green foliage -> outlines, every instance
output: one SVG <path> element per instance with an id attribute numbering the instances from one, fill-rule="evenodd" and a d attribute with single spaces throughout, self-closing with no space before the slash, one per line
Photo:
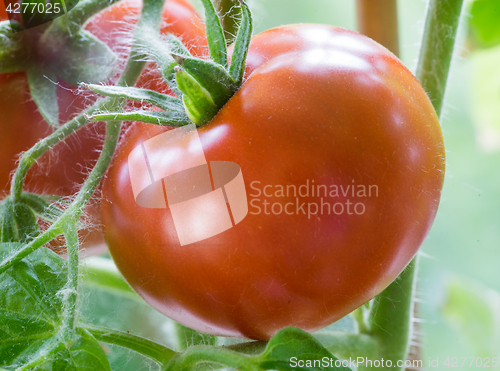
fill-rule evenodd
<path id="1" fill-rule="evenodd" d="M 159 344 L 128 333 L 74 323 L 78 265 L 76 230 L 71 223 L 76 223 L 83 207 L 101 179 L 111 159 L 119 136 L 120 124 L 111 122 L 107 126 L 107 137 L 101 158 L 76 199 L 65 212 L 52 203 L 50 198 L 21 192 L 23 180 L 14 183 L 14 199 L 10 195 L 0 205 L 1 244 L 0 251 L 0 369 L 8 370 L 33 368 L 53 370 L 111 370 L 108 360 L 98 340 L 125 347 L 153 359 L 165 370 L 179 371 L 227 366 L 240 370 L 348 370 L 348 368 L 332 366 L 337 359 L 314 337 L 297 328 L 287 328 L 282 330 L 268 342 L 250 342 L 229 347 L 195 346 L 178 353 Z M 142 36 L 146 49 L 158 62 L 164 77 L 178 95 L 182 96 L 172 80 L 177 64 L 171 56 L 171 51 L 182 57 L 178 61 L 190 78 L 207 91 L 208 97 L 219 109 L 241 83 L 252 26 L 249 10 L 241 0 L 242 18 L 231 65 L 228 70 L 226 45 L 220 22 L 210 0 L 203 0 L 207 16 L 211 23 L 207 30 L 211 55 L 215 62 L 208 62 L 191 57 L 186 48 L 175 38 L 169 35 L 165 43 L 157 34 L 163 1 L 145 0 L 143 13 L 136 36 Z M 57 57 L 56 65 L 48 70 L 30 70 L 29 79 L 33 97 L 45 118 L 56 127 L 58 123 L 55 85 L 50 85 L 44 75 L 55 81 L 60 77 L 70 83 L 103 81 L 113 72 L 115 57 L 108 47 L 86 31 L 70 29 L 64 22 L 53 22 L 40 39 L 48 55 Z M 165 112 L 134 112 L 102 113 L 91 117 L 97 120 L 136 120 L 174 125 L 189 124 L 185 114 L 178 111 L 179 101 L 160 94 L 138 89 L 125 90 L 114 87 L 94 87 L 95 91 L 120 99 L 144 100 L 166 110 Z M 72 253 L 76 258 L 67 262 L 41 244 L 31 245 L 34 239 L 46 242 L 63 230 L 73 246 Z M 62 133 L 55 142 L 46 141 L 21 162 L 22 173 L 47 150 L 68 135 L 62 127 L 56 130 L 56 134 Z M 131 57 L 119 84 L 132 85 L 145 63 Z M 360 341 L 354 333 L 348 337 L 353 347 L 343 350 L 346 356 L 362 343 L 372 347 L 374 339 L 363 333 Z M 56 232 L 45 232 L 40 236 L 36 217 L 58 224 Z M 0 37 L 0 43 L 15 54 L 19 50 L 16 38 L 9 34 L 7 39 Z M 336 347 L 334 339 L 345 341 L 338 332 L 324 333 L 322 337 L 332 348 Z M 115 292 L 125 291 L 132 296 L 125 282 L 112 278 L 110 284 Z M 0 53 L 0 71 L 11 71 L 13 65 Z M 83 9 L 88 9 L 87 15 L 102 5 L 84 8 L 93 2 L 89 0 L 81 3 Z M 90 114 L 105 105 L 99 103 L 85 112 Z M 192 338 L 208 339 L 192 330 Z M 106 284 L 102 277 L 94 280 L 102 285 Z M 8 34 L 1 24 L 0 36 Z M 109 104 L 116 110 L 123 107 L 118 104 Z M 208 337 L 210 344 L 215 344 L 216 338 Z M 140 51 L 133 49 L 132 56 L 140 55 Z M 101 269 L 108 279 L 110 270 Z M 72 132 L 84 125 L 76 123 Z M 456 319 L 460 311 L 450 311 Z M 437 53 L 429 51 L 429 58 Z M 220 91 L 211 89 L 215 85 Z M 135 39 L 134 48 L 139 44 Z"/>
<path id="2" fill-rule="evenodd" d="M 472 4 L 470 12 L 470 19 L 469 23 L 472 31 L 477 41 L 484 46 L 493 46 L 500 43 L 500 2 L 497 0 L 475 0 Z"/>
<path id="3" fill-rule="evenodd" d="M 201 367 L 215 367 L 219 365 L 228 366 L 243 371 L 254 371 L 277 370 L 281 371 L 292 370 L 314 371 L 319 370 L 350 370 L 349 368 L 335 365 L 336 358 L 311 335 L 297 328 L 289 327 L 278 332 L 268 343 L 264 351 L 260 354 L 248 355 L 252 350 L 247 352 L 244 344 L 238 347 L 239 352 L 227 348 L 202 346 L 197 346 L 189 348 L 175 357 L 167 364 L 165 371 L 187 371 L 195 369 L 209 369 Z M 249 343 L 245 345 L 253 349 L 254 343 Z"/>
<path id="4" fill-rule="evenodd" d="M 63 299 L 67 278 L 65 261 L 55 253 L 46 248 L 41 248 L 16 265 L 10 268 L 0 276 L 0 366 L 7 370 L 12 370 L 22 367 L 26 369 L 39 365 L 50 370 L 110 370 L 106 356 L 100 345 L 86 330 L 76 329 L 69 342 L 63 341 L 60 332 L 63 316 Z M 0 248 L 0 258 L 4 258 L 23 245 L 19 243 L 1 243 Z"/>
<path id="5" fill-rule="evenodd" d="M 456 329 L 463 339 L 467 339 L 475 351 L 475 355 L 481 357 L 498 357 L 500 346 L 500 293 L 481 285 L 468 282 L 464 279 L 459 277 L 454 277 L 449 280 L 446 289 L 446 299 L 442 309 L 445 319 Z"/>
<path id="6" fill-rule="evenodd" d="M 56 84 L 57 77 L 54 73 L 46 71 L 42 71 L 42 69 L 38 67 L 29 68 L 27 75 L 30 89 L 30 93 L 39 110 L 40 113 L 47 123 L 54 127 L 59 127 L 59 109 L 57 101 Z"/>
<path id="7" fill-rule="evenodd" d="M 1 21 L 0 24 L 0 73 L 7 72 L 12 72 L 22 70 L 26 67 L 26 51 L 24 46 L 23 48 L 22 38 L 22 34 L 14 33 L 12 29 L 16 24 L 15 22 Z"/>

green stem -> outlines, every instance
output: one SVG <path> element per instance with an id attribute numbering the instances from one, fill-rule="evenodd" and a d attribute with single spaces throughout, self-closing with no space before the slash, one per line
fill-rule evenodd
<path id="1" fill-rule="evenodd" d="M 414 258 L 401 274 L 393 283 L 374 299 L 368 318 L 368 325 L 366 332 L 377 340 L 378 344 L 378 354 L 372 360 L 384 358 L 384 360 L 391 360 L 393 367 L 397 370 L 403 369 L 400 367 L 396 368 L 398 362 L 405 361 L 407 357 L 411 335 L 411 321 L 413 317 L 413 290 L 415 281 L 417 262 L 417 258 Z M 360 370 L 372 370 L 376 368 L 364 365 L 357 368 Z"/>
<path id="2" fill-rule="evenodd" d="M 0 273 L 1 273 L 27 256 L 64 231 L 66 225 L 73 222 L 78 219 L 82 212 L 85 205 L 93 194 L 104 174 L 113 156 L 118 140 L 121 127 L 121 123 L 112 121 L 106 124 L 106 134 L 103 149 L 97 162 L 75 199 L 56 222 L 51 225 L 44 233 L 38 236 L 29 243 L 13 253 L 0 264 Z"/>
<path id="3" fill-rule="evenodd" d="M 430 0 L 427 13 L 422 44 L 417 69 L 416 76 L 429 95 L 432 101 L 436 112 L 440 116 L 442 108 L 449 70 L 453 53 L 456 35 L 460 19 L 460 15 L 463 7 L 463 0 Z"/>
<path id="4" fill-rule="evenodd" d="M 67 342 L 71 340 L 74 330 L 74 324 L 77 311 L 78 287 L 78 269 L 79 259 L 78 246 L 79 248 L 76 221 L 68 222 L 64 227 L 64 234 L 67 245 L 68 263 L 68 281 L 65 287 L 64 294 L 64 307 L 62 329 L 62 337 Z"/>
<path id="5" fill-rule="evenodd" d="M 87 124 L 82 111 L 82 113 L 48 136 L 39 141 L 31 148 L 23 154 L 14 175 L 11 185 L 11 192 L 14 202 L 18 202 L 21 196 L 23 187 L 24 180 L 29 169 L 41 156 L 55 145 Z M 98 109 L 103 108 L 105 102 L 109 102 L 111 99 L 105 99 L 95 104 L 84 112 L 90 114 Z"/>
<path id="6" fill-rule="evenodd" d="M 112 260 L 99 257 L 91 257 L 84 260 L 82 265 L 80 268 L 82 275 L 81 279 L 83 284 L 95 287 L 125 297 L 143 302 L 142 298 L 135 293 L 130 287 L 119 272 Z"/>
<path id="7" fill-rule="evenodd" d="M 197 346 L 186 349 L 178 358 L 174 358 L 167 366 L 166 370 L 172 371 L 180 369 L 192 369 L 199 363 L 203 363 L 210 362 L 230 367 L 242 371 L 260 371 L 257 366 L 252 364 L 251 360 L 248 356 L 225 348 L 201 346 Z"/>
<path id="8" fill-rule="evenodd" d="M 127 348 L 143 355 L 155 361 L 160 364 L 165 364 L 178 353 L 164 346 L 152 341 L 129 333 L 96 326 L 91 326 L 85 325 L 85 329 L 89 331 L 98 341 L 113 344 Z"/>

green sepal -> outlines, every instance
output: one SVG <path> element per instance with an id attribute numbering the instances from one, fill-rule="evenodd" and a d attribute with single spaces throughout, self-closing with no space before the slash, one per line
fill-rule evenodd
<path id="1" fill-rule="evenodd" d="M 59 22 L 54 22 L 41 38 L 40 41 L 43 46 L 47 56 L 53 56 L 49 62 L 58 77 L 71 84 L 76 85 L 82 82 L 87 83 L 97 83 L 102 82 L 111 77 L 115 70 L 117 58 L 110 48 L 96 37 L 86 30 L 81 29 L 75 34 L 69 34 L 67 30 L 60 29 Z"/>
<path id="2" fill-rule="evenodd" d="M 237 89 L 237 85 L 226 70 L 219 65 L 213 62 L 196 58 L 188 57 L 184 57 L 176 54 L 172 54 L 175 61 L 188 73 L 205 89 L 209 92 L 212 99 L 219 109 L 230 99 Z M 179 86 L 179 82 L 177 81 L 180 89 L 186 95 L 186 91 Z"/>
<path id="3" fill-rule="evenodd" d="M 35 213 L 26 205 L 22 203 L 14 203 L 14 216 L 17 224 L 19 239 L 20 242 L 28 242 L 32 239 L 39 235 L 40 231 Z"/>
<path id="4" fill-rule="evenodd" d="M 229 73 L 238 86 L 241 85 L 245 69 L 245 64 L 251 39 L 253 30 L 252 18 L 248 6 L 244 0 L 239 0 L 241 7 L 241 19 L 234 46 L 234 51 L 231 58 L 231 63 Z"/>
<path id="5" fill-rule="evenodd" d="M 81 84 L 81 86 L 85 87 L 101 95 L 115 97 L 124 98 L 136 101 L 152 103 L 153 105 L 166 111 L 171 110 L 179 113 L 179 114 L 183 113 L 182 101 L 178 98 L 174 97 L 151 90 L 131 87 L 109 86 L 89 84 Z"/>
<path id="6" fill-rule="evenodd" d="M 23 34 L 13 32 L 13 24 L 21 25 L 14 21 L 2 21 L 0 24 L 0 73 L 6 73 L 26 70 L 28 63 L 27 64 L 28 59 L 26 51 L 23 45 Z"/>
<path id="7" fill-rule="evenodd" d="M 227 58 L 227 51 L 226 42 L 223 29 L 219 18 L 211 0 L 201 0 L 205 11 L 206 27 L 206 33 L 210 56 L 213 61 L 226 69 L 228 65 Z"/>
<path id="8" fill-rule="evenodd" d="M 186 114 L 196 126 L 200 126 L 211 120 L 215 115 L 219 109 L 213 100 L 209 92 L 198 83 L 190 74 L 178 67 L 176 70 L 176 79 L 178 86 L 184 93 L 182 97 L 183 102 Z"/>
<path id="9" fill-rule="evenodd" d="M 2 201 L 0 205 L 0 222 L 1 242 L 4 243 L 11 242 L 15 242 L 19 240 L 17 230 L 16 224 L 15 217 L 14 205 L 10 197 L 8 197 Z"/>
<path id="10" fill-rule="evenodd" d="M 64 211 L 52 202 L 57 197 L 51 196 L 46 196 L 25 192 L 21 196 L 21 202 L 28 206 L 36 215 L 45 220 L 50 222 L 54 222 L 62 215 Z"/>
<path id="11" fill-rule="evenodd" d="M 57 78 L 55 74 L 47 71 L 43 71 L 39 66 L 32 66 L 27 72 L 28 82 L 31 96 L 37 106 L 40 113 L 46 122 L 51 126 L 55 128 L 59 127 L 59 109 L 57 99 L 57 86 L 56 84 Z"/>
<path id="12" fill-rule="evenodd" d="M 147 111 L 139 110 L 141 111 L 121 112 L 111 112 L 99 113 L 91 116 L 87 116 L 86 119 L 90 121 L 136 121 L 164 126 L 183 126 L 191 123 L 188 117 L 185 113 L 179 114 L 178 112 L 166 111 L 162 112 L 152 111 Z"/>

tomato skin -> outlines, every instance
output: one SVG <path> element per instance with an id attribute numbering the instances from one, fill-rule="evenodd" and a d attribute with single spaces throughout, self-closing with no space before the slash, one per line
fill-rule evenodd
<path id="1" fill-rule="evenodd" d="M 19 154 L 29 149 L 52 131 L 39 113 L 35 104 L 31 99 L 25 72 L 0 74 L 0 111 L 2 115 L 0 126 L 0 198 L 9 193 L 11 176 L 16 167 Z M 25 183 L 28 191 L 65 196 L 73 195 L 85 180 L 91 167 L 95 164 L 99 155 L 105 131 L 103 122 L 87 126 L 68 138 L 42 157 L 29 171 Z M 127 0 L 106 9 L 89 20 L 85 28 L 103 41 L 119 56 L 126 55 L 131 37 L 128 33 L 137 21 L 141 8 L 141 1 Z M 193 54 L 202 55 L 206 50 L 206 44 L 202 22 L 193 7 L 185 0 L 168 0 L 164 6 L 162 32 L 171 32 L 187 41 Z M 65 122 L 72 118 L 95 98 L 76 93 L 77 87 L 59 81 L 61 86 L 57 90 L 58 101 L 60 108 L 60 121 Z M 100 202 L 94 202 L 86 208 L 87 219 L 93 226 L 81 232 L 80 237 L 87 254 L 103 253 L 106 248 L 100 228 Z M 151 65 L 142 74 L 137 85 L 164 91 L 169 90 Z M 62 251 L 63 241 L 54 240 L 49 246 L 56 251 Z M 4 11 L 0 19 L 8 19 Z"/>
<path id="2" fill-rule="evenodd" d="M 295 326 L 312 332 L 339 319 L 375 296 L 392 282 L 413 257 L 430 229 L 437 210 L 444 177 L 444 146 L 439 122 L 431 103 L 417 80 L 390 52 L 366 37 L 340 28 L 312 25 L 291 25 L 277 28 L 255 36 L 250 47 L 246 81 L 212 121 L 197 130 L 207 161 L 233 161 L 241 167 L 249 203 L 258 198 L 274 203 L 295 202 L 295 197 L 256 196 L 267 185 L 302 185 L 311 182 L 328 185 L 377 185 L 378 196 L 363 198 L 347 195 L 325 200 L 329 202 L 362 201 L 367 208 L 362 215 L 320 215 L 309 218 L 298 211 L 293 215 L 259 213 L 252 205 L 246 218 L 231 229 L 202 241 L 180 246 L 169 209 L 141 208 L 135 202 L 129 178 L 128 156 L 132 149 L 168 129 L 139 123 L 130 128 L 103 185 L 103 220 L 108 247 L 118 267 L 131 286 L 153 307 L 182 324 L 207 333 L 256 339 L 268 339 L 284 326 Z M 188 156 L 189 142 L 178 146 L 181 159 Z M 311 196 L 299 202 L 320 202 L 320 198 Z"/>

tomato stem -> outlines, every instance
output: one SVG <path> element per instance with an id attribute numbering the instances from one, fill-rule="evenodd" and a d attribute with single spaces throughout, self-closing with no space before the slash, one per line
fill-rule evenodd
<path id="1" fill-rule="evenodd" d="M 68 262 L 68 281 L 63 292 L 63 301 L 64 305 L 62 329 L 62 337 L 66 343 L 72 338 L 74 330 L 74 326 L 77 310 L 78 288 L 78 277 L 79 255 L 79 247 L 77 230 L 76 226 L 77 220 L 66 223 L 64 227 L 64 234 L 67 246 Z"/>
<path id="2" fill-rule="evenodd" d="M 193 122 L 197 126 L 201 126 L 209 122 L 236 92 L 242 83 L 245 69 L 245 64 L 253 29 L 251 13 L 247 5 L 243 0 L 239 0 L 242 15 L 240 25 L 236 39 L 233 56 L 230 66 L 228 66 L 226 44 L 218 16 L 211 0 L 203 0 L 206 16 L 206 32 L 211 60 L 202 59 L 191 56 L 186 47 L 177 39 L 169 34 L 165 40 L 159 35 L 147 29 L 142 30 L 142 39 L 138 37 L 138 46 L 144 54 L 150 55 L 156 62 L 160 69 L 163 78 L 178 97 L 182 99 L 185 114 L 191 121 L 184 122 L 178 118 L 177 114 L 171 115 L 168 108 L 163 113 L 142 111 L 125 113 L 115 112 L 108 112 L 91 117 L 92 120 L 108 120 L 113 119 L 134 120 L 161 125 L 180 126 Z M 93 84 L 88 87 L 104 95 L 116 96 L 115 93 L 100 89 Z M 124 88 L 121 96 L 132 100 L 136 99 L 136 92 L 132 90 L 129 97 Z M 152 96 L 153 91 L 147 93 Z"/>
<path id="3" fill-rule="evenodd" d="M 150 340 L 128 333 L 111 329 L 90 325 L 85 325 L 84 328 L 88 331 L 99 341 L 118 345 L 130 349 L 151 359 L 161 365 L 166 363 L 178 353 L 164 346 Z"/>
<path id="4" fill-rule="evenodd" d="M 395 368 L 398 364 L 398 362 L 405 361 L 407 357 L 412 328 L 411 323 L 413 316 L 413 296 L 418 259 L 414 258 L 401 274 L 393 283 L 374 299 L 369 312 L 367 326 L 364 332 L 374 337 L 379 343 L 377 359 L 383 358 L 391 361 Z M 371 370 L 376 368 L 364 366 L 357 369 L 360 370 Z M 405 367 L 397 366 L 398 371 Z"/>
<path id="5" fill-rule="evenodd" d="M 181 369 L 189 370 L 194 368 L 197 364 L 210 362 L 226 366 L 243 371 L 258 371 L 261 369 L 254 364 L 249 356 L 225 348 L 204 346 L 198 346 L 186 349 L 183 353 L 174 358 L 167 364 L 166 371 L 173 371 Z"/>
<path id="6" fill-rule="evenodd" d="M 438 117 L 440 117 L 444 100 L 444 96 L 455 43 L 456 36 L 459 24 L 464 1 L 462 0 L 430 0 L 428 8 L 420 54 L 417 66 L 416 76 L 430 97 Z"/>

